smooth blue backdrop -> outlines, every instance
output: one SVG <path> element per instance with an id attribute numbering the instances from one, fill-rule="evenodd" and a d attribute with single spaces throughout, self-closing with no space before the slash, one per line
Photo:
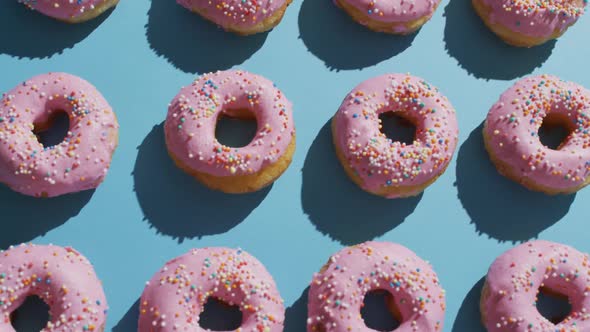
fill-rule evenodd
<path id="1" fill-rule="evenodd" d="M 270 33 L 246 38 L 226 34 L 176 5 L 173 0 L 123 0 L 113 12 L 82 26 L 66 26 L 24 9 L 13 0 L 0 2 L 0 91 L 6 91 L 31 76 L 50 71 L 65 71 L 84 77 L 98 87 L 116 111 L 121 126 L 119 146 L 106 181 L 95 191 L 44 201 L 23 197 L 0 187 L 1 247 L 25 241 L 75 246 L 91 260 L 103 281 L 111 309 L 107 326 L 117 331 L 134 331 L 137 301 L 146 280 L 167 260 L 198 246 L 241 246 L 262 261 L 274 277 L 287 305 L 287 332 L 305 331 L 305 291 L 310 279 L 330 255 L 344 246 L 373 238 L 402 243 L 433 264 L 447 292 L 446 332 L 480 331 L 477 303 L 481 279 L 494 258 L 517 242 L 536 237 L 562 242 L 589 252 L 590 188 L 572 196 L 551 197 L 529 192 L 499 176 L 489 162 L 481 143 L 480 126 L 491 104 L 515 79 L 533 73 L 552 73 L 590 87 L 589 48 L 590 18 L 587 14 L 561 40 L 533 49 L 515 49 L 503 44 L 484 27 L 471 9 L 468 0 L 444 0 L 432 20 L 413 36 L 399 37 L 376 34 L 356 25 L 327 0 L 294 0 L 281 24 Z M 200 72 L 233 67 L 245 69 L 273 79 L 294 104 L 297 133 L 297 150 L 291 167 L 271 188 L 256 194 L 237 197 L 211 192 L 177 170 L 166 155 L 161 128 L 169 102 L 181 86 L 188 84 Z M 348 91 L 362 80 L 388 72 L 411 72 L 440 87 L 456 108 L 460 127 L 460 145 L 448 171 L 419 198 L 389 201 L 365 194 L 349 182 L 334 157 L 327 123 Z"/>

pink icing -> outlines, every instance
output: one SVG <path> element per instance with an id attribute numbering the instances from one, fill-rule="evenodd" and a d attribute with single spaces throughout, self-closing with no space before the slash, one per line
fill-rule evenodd
<path id="1" fill-rule="evenodd" d="M 386 242 L 367 242 L 362 244 L 344 249 L 332 256 L 329 261 L 330 264 L 325 271 L 314 275 L 309 292 L 307 332 L 348 332 L 373 331 L 366 326 L 361 316 L 360 311 L 366 293 L 375 290 L 384 290 L 391 294 L 401 317 L 401 323 L 395 332 L 426 331 L 443 331 L 445 304 L 445 293 L 440 284 L 437 275 L 428 264 L 407 248 L 397 244 Z"/>
<path id="2" fill-rule="evenodd" d="M 515 32 L 533 37 L 548 37 L 557 31 L 561 32 L 577 21 L 580 16 L 584 13 L 588 0 L 482 0 L 486 5 L 491 8 L 490 19 L 492 24 L 500 24 Z"/>
<path id="3" fill-rule="evenodd" d="M 104 326 L 108 307 L 102 285 L 89 261 L 83 256 L 72 248 L 64 248 L 51 245 L 47 246 L 27 244 L 14 247 L 0 253 L 0 308 L 1 312 L 0 331 L 15 332 L 10 321 L 10 315 L 15 310 L 30 296 L 39 296 L 50 308 L 50 314 L 51 320 L 41 332 L 101 331 Z"/>
<path id="4" fill-rule="evenodd" d="M 458 130 L 455 112 L 448 100 L 434 87 L 420 78 L 401 74 L 389 74 L 367 80 L 353 89 L 344 100 L 335 116 L 337 137 L 336 144 L 348 161 L 349 165 L 362 180 L 364 189 L 375 191 L 385 186 L 417 186 L 426 183 L 443 172 L 451 159 L 456 147 L 458 136 Z M 417 125 L 414 143 L 410 145 L 389 140 L 379 129 L 380 123 L 379 114 L 390 111 L 397 112 Z"/>
<path id="5" fill-rule="evenodd" d="M 339 0 L 347 3 L 366 15 L 368 19 L 388 23 L 408 23 L 422 18 L 431 16 L 440 2 L 440 0 L 400 0 L 396 1 L 390 0 Z"/>
<path id="6" fill-rule="evenodd" d="M 530 180 L 537 184 L 550 189 L 561 190 L 577 187 L 583 183 L 590 174 L 590 91 L 574 83 L 563 81 L 554 76 L 545 75 L 523 78 L 502 94 L 498 102 L 492 107 L 487 116 L 485 130 L 488 146 L 494 156 L 509 166 L 512 172 L 520 178 Z M 542 145 L 537 134 L 544 118 L 549 113 L 556 113 L 564 116 L 575 129 L 558 150 L 553 150 Z"/>
<path id="7" fill-rule="evenodd" d="M 182 164 L 196 171 L 218 176 L 246 175 L 256 173 L 279 159 L 287 149 L 295 133 L 291 105 L 280 90 L 270 81 L 260 76 L 243 71 L 230 70 L 206 74 L 200 77 L 189 86 L 183 88 L 170 104 L 165 126 L 165 131 L 167 147 Z M 248 109 L 256 116 L 258 127 L 254 140 L 245 147 L 235 148 L 222 145 L 215 137 L 215 129 L 218 118 L 221 114 L 229 114 L 233 111 Z"/>
<path id="8" fill-rule="evenodd" d="M 490 332 L 498 331 L 507 332 L 557 331 L 590 331 L 590 299 L 587 295 L 590 284 L 590 262 L 587 255 L 580 252 L 569 246 L 551 242 L 538 240 L 522 244 L 506 252 L 496 259 L 490 268 L 487 277 L 488 298 L 481 305 L 486 317 L 485 325 Z M 570 315 L 562 322 L 556 325 L 544 318 L 536 309 L 537 295 L 540 287 L 567 296 L 572 307 Z"/>
<path id="9" fill-rule="evenodd" d="M 139 327 L 139 332 L 192 331 L 190 332 L 205 331 L 199 324 L 199 316 L 208 298 L 213 297 L 231 305 L 238 305 L 242 313 L 242 325 L 239 331 L 246 332 L 283 332 L 283 326 L 285 309 L 282 300 L 272 277 L 258 260 L 240 249 L 218 248 L 194 249 L 187 253 L 168 262 L 148 283 L 141 297 Z"/>
<path id="10" fill-rule="evenodd" d="M 252 27 L 262 22 L 266 19 L 276 14 L 278 10 L 285 6 L 288 0 L 249 0 L 245 1 L 241 0 L 177 0 L 178 3 L 184 7 L 195 12 L 206 13 L 207 18 L 223 28 L 231 27 L 246 28 Z"/>
<path id="11" fill-rule="evenodd" d="M 51 17 L 62 20 L 70 20 L 86 14 L 90 11 L 94 10 L 97 7 L 105 3 L 108 0 L 17 0 L 18 2 L 22 3 L 29 8 L 37 11 Z"/>
<path id="12" fill-rule="evenodd" d="M 112 155 L 116 147 L 115 141 L 118 130 L 118 124 L 112 109 L 96 88 L 81 78 L 65 73 L 52 73 L 38 76 L 24 82 L 0 98 L 0 182 L 5 183 L 14 190 L 30 196 L 55 196 L 94 188 L 98 186 L 106 174 L 110 164 Z M 37 139 L 33 131 L 34 123 L 47 121 L 53 112 L 58 110 L 66 112 L 70 119 L 70 130 L 64 141 L 53 147 L 45 148 Z"/>

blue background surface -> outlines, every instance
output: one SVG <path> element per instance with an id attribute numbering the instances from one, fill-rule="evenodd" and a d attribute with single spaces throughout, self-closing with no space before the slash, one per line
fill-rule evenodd
<path id="1" fill-rule="evenodd" d="M 446 331 L 482 331 L 477 307 L 482 278 L 495 257 L 519 241 L 537 237 L 569 244 L 589 252 L 590 188 L 571 196 L 550 197 L 528 191 L 498 175 L 484 151 L 479 130 L 489 108 L 514 80 L 532 73 L 552 73 L 589 87 L 590 19 L 587 14 L 560 40 L 530 50 L 507 47 L 486 29 L 472 10 L 468 0 L 444 0 L 432 20 L 415 35 L 404 37 L 381 35 L 358 26 L 327 0 L 295 0 L 281 24 L 270 33 L 244 38 L 224 33 L 168 0 L 124 0 L 114 11 L 82 26 L 67 26 L 21 8 L 14 0 L 0 2 L 0 91 L 7 91 L 27 78 L 50 71 L 65 71 L 85 78 L 97 86 L 116 111 L 121 126 L 119 146 L 106 181 L 97 190 L 49 200 L 30 199 L 0 187 L 1 219 L 0 248 L 26 241 L 75 246 L 91 260 L 103 282 L 111 308 L 107 327 L 116 331 L 134 331 L 137 317 L 137 302 L 146 281 L 166 261 L 196 246 L 240 246 L 261 260 L 274 277 L 287 306 L 286 332 L 305 331 L 306 288 L 312 276 L 331 254 L 345 246 L 374 238 L 402 243 L 433 264 L 447 292 Z M 190 83 L 197 73 L 233 67 L 245 69 L 273 79 L 294 104 L 297 133 L 297 150 L 291 167 L 271 188 L 252 195 L 230 196 L 207 190 L 174 167 L 165 150 L 162 127 L 168 103 L 182 86 Z M 388 201 L 362 192 L 348 180 L 333 154 L 328 122 L 349 90 L 361 81 L 388 72 L 412 72 L 440 88 L 456 108 L 460 127 L 460 146 L 447 172 L 418 198 Z"/>

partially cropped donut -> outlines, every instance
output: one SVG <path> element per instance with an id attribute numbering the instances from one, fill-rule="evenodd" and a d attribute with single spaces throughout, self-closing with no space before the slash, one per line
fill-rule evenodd
<path id="1" fill-rule="evenodd" d="M 427 0 L 395 1 L 387 0 L 383 1 L 371 0 L 334 0 L 335 4 L 341 8 L 351 16 L 353 20 L 375 31 L 393 34 L 400 34 L 404 35 L 414 32 L 428 22 L 440 4 L 440 0 Z"/>
<path id="2" fill-rule="evenodd" d="M 270 30 L 280 23 L 285 12 L 292 0 L 176 0 L 180 5 L 200 15 L 204 18 L 216 24 L 225 30 L 241 35 L 250 35 L 263 32 Z"/>
<path id="3" fill-rule="evenodd" d="M 549 332 L 560 331 L 577 332 L 590 331 L 590 298 L 587 293 L 590 288 L 590 263 L 588 254 L 582 253 L 569 246 L 551 242 L 539 240 L 525 243 L 507 251 L 497 258 L 489 269 L 482 292 L 480 306 L 483 323 L 489 332 Z M 539 292 L 544 292 L 566 297 L 571 305 L 571 311 L 567 317 L 558 324 L 554 324 L 539 313 L 536 306 Z"/>
<path id="4" fill-rule="evenodd" d="M 70 23 L 81 23 L 95 18 L 118 4 L 119 0 L 16 0 L 31 9 L 53 18 Z"/>
<path id="5" fill-rule="evenodd" d="M 558 38 L 583 15 L 588 0 L 472 0 L 473 6 L 486 25 L 497 35 L 507 43 L 514 46 L 529 47 L 540 45 L 550 40 Z"/>
<path id="6" fill-rule="evenodd" d="M 38 245 L 29 244 L 13 247 L 0 253 L 0 330 L 4 332 L 16 332 L 11 324 L 11 314 L 30 296 L 37 296 L 49 306 L 49 312 L 50 320 L 42 332 L 66 332 L 75 331 L 100 332 L 104 331 L 108 307 L 102 285 L 89 261 L 80 253 L 69 247 L 64 248 L 51 245 Z"/>
<path id="7" fill-rule="evenodd" d="M 575 192 L 587 185 L 590 181 L 590 91 L 575 83 L 564 81 L 554 76 L 543 75 L 523 78 L 502 94 L 500 98 L 492 107 L 487 116 L 484 127 L 484 142 L 491 159 L 500 173 L 532 190 L 553 194 L 566 194 Z M 570 133 L 562 144 L 555 150 L 545 146 L 541 143 L 538 132 L 544 122 L 550 125 L 560 125 L 568 129 Z"/>
<path id="8" fill-rule="evenodd" d="M 113 154 L 118 142 L 118 124 L 114 113 L 104 97 L 88 82 L 78 77 L 64 73 L 50 73 L 29 79 L 3 95 L 0 101 L 0 181 L 16 191 L 27 195 L 39 197 L 51 197 L 96 188 L 103 180 L 109 168 Z M 70 128 L 63 142 L 51 147 L 44 147 L 37 138 L 35 131 L 49 127 L 56 112 L 65 112 L 69 118 Z"/>
<path id="9" fill-rule="evenodd" d="M 446 169 L 454 153 L 458 138 L 458 130 L 455 111 L 445 96 L 436 88 L 420 78 L 402 74 L 389 74 L 370 79 L 357 86 L 347 95 L 332 121 L 333 137 L 337 155 L 350 178 L 363 189 L 371 193 L 389 198 L 407 197 L 417 195 L 438 178 Z M 397 141 L 393 141 L 380 131 L 381 126 L 380 113 L 393 112 L 413 123 L 416 128 L 414 142 L 409 145 Z"/>
<path id="10" fill-rule="evenodd" d="M 193 250 L 168 262 L 147 284 L 140 300 L 139 332 L 209 331 L 200 326 L 199 317 L 208 299 L 215 298 L 227 304 L 238 306 L 242 313 L 242 324 L 236 331 L 283 332 L 285 310 L 283 302 L 272 277 L 265 268 L 257 259 L 240 249 L 213 247 Z"/>
<path id="11" fill-rule="evenodd" d="M 439 332 L 444 330 L 445 292 L 442 288 L 438 278 L 432 267 L 407 248 L 397 244 L 386 242 L 368 242 L 355 246 L 346 248 L 333 255 L 319 273 L 314 275 L 309 291 L 307 332 L 367 332 L 374 331 L 366 326 L 360 312 L 366 293 L 373 291 L 385 291 L 389 296 L 388 306 L 391 312 L 401 324 L 395 332 L 409 332 L 420 331 Z"/>
<path id="12" fill-rule="evenodd" d="M 166 144 L 170 155 L 179 167 L 210 188 L 230 193 L 242 193 L 255 191 L 271 184 L 284 172 L 291 162 L 295 147 L 295 132 L 291 104 L 277 87 L 270 81 L 260 76 L 243 71 L 230 70 L 206 74 L 200 77 L 190 85 L 183 88 L 170 104 L 165 125 Z M 257 131 L 253 140 L 246 147 L 234 148 L 221 144 L 215 137 L 216 124 L 220 116 L 238 117 L 255 117 L 257 124 Z"/>

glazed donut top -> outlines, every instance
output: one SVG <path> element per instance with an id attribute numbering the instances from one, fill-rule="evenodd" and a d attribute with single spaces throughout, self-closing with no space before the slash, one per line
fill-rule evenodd
<path id="1" fill-rule="evenodd" d="M 102 181 L 110 165 L 112 155 L 117 145 L 118 124 L 112 109 L 96 88 L 81 78 L 65 73 L 51 73 L 38 76 L 24 82 L 1 97 L 0 102 L 0 182 L 7 184 L 14 190 L 32 196 L 54 196 L 94 188 Z M 70 130 L 62 143 L 46 148 L 37 139 L 33 131 L 35 124 L 49 122 L 54 111 L 63 111 L 68 114 L 70 121 Z"/>
<path id="2" fill-rule="evenodd" d="M 375 290 L 385 290 L 393 296 L 395 306 L 401 317 L 400 326 L 394 331 L 399 332 L 422 331 L 443 331 L 445 300 L 445 292 L 441 287 L 437 275 L 428 264 L 407 248 L 397 244 L 386 242 L 368 242 L 344 249 L 332 256 L 320 273 L 314 275 L 309 292 L 307 332 L 348 332 L 371 331 L 365 324 L 360 312 L 366 293 Z"/>
<path id="3" fill-rule="evenodd" d="M 496 259 L 490 268 L 486 280 L 488 291 L 488 295 L 484 305 L 488 331 L 565 331 L 580 332 L 590 330 L 590 298 L 586 295 L 590 287 L 590 262 L 587 255 L 580 252 L 569 246 L 551 242 L 539 240 L 522 244 L 506 252 Z M 551 292 L 567 296 L 572 308 L 570 315 L 562 322 L 556 325 L 544 318 L 536 309 L 537 296 L 539 288 L 543 288 Z"/>
<path id="4" fill-rule="evenodd" d="M 482 0 L 491 9 L 490 18 L 492 24 L 500 24 L 510 29 L 524 35 L 535 37 L 547 37 L 552 35 L 556 32 L 561 32 L 577 21 L 580 16 L 584 13 L 588 0 Z"/>
<path id="5" fill-rule="evenodd" d="M 406 22 L 411 22 L 431 15 L 435 11 L 441 0 L 404 0 L 400 1 L 382 0 L 339 0 L 349 4 L 354 7 L 359 11 L 365 14 L 371 20 L 389 23 Z"/>
<path id="6" fill-rule="evenodd" d="M 97 277 L 93 268 L 89 261 L 78 252 L 71 248 L 66 248 L 50 245 L 40 245 L 25 244 L 0 252 L 0 309 L 1 313 L 0 330 L 14 332 L 10 319 L 11 313 L 19 307 L 28 296 L 35 295 L 39 297 L 49 306 L 51 321 L 41 332 L 101 331 L 104 326 L 108 307 L 101 283 Z"/>
<path id="7" fill-rule="evenodd" d="M 412 186 L 425 184 L 446 168 L 451 159 L 457 144 L 458 130 L 455 112 L 448 100 L 434 87 L 422 79 L 414 76 L 399 74 L 389 74 L 367 80 L 353 89 L 344 100 L 335 117 L 336 134 L 335 142 L 346 159 L 350 161 L 350 166 L 364 182 L 364 186 L 373 191 L 383 186 Z M 392 111 L 413 122 L 416 127 L 415 141 L 410 145 L 388 139 L 380 130 L 379 114 Z"/>
<path id="8" fill-rule="evenodd" d="M 102 4 L 107 0 L 74 0 L 76 1 L 68 0 L 16 0 L 21 3 L 22 3 L 29 8 L 51 17 L 61 20 L 70 20 L 86 14 Z"/>
<path id="9" fill-rule="evenodd" d="M 561 80 L 555 76 L 543 75 L 522 79 L 502 94 L 499 100 L 490 110 L 486 119 L 485 130 L 488 150 L 510 167 L 512 172 L 520 178 L 526 178 L 545 188 L 555 188 L 563 190 L 581 185 L 590 174 L 590 91 L 574 83 Z M 553 113 L 565 119 L 573 130 L 557 151 L 543 146 L 538 137 L 538 131 L 548 113 Z"/>
<path id="10" fill-rule="evenodd" d="M 168 148 L 181 163 L 196 171 L 218 176 L 246 175 L 256 173 L 279 159 L 294 138 L 295 131 L 293 122 L 291 104 L 277 87 L 270 81 L 260 76 L 243 71 L 230 70 L 206 74 L 200 77 L 189 86 L 183 88 L 170 104 L 165 126 L 166 140 Z M 258 127 L 255 137 L 246 147 L 232 148 L 219 143 L 215 137 L 215 130 L 218 118 L 222 114 L 230 114 L 240 110 L 248 110 L 255 115 Z"/>
<path id="11" fill-rule="evenodd" d="M 188 253 L 170 261 L 148 282 L 141 298 L 139 325 L 139 331 L 165 332 L 170 331 L 206 331 L 199 326 L 199 316 L 208 298 L 213 297 L 232 305 L 238 305 L 242 313 L 242 324 L 238 331 L 247 332 L 283 332 L 284 306 L 273 279 L 262 264 L 252 256 L 240 249 L 218 248 L 193 249 Z"/>
<path id="12" fill-rule="evenodd" d="M 205 14 L 208 19 L 223 27 L 229 26 L 245 28 L 254 26 L 261 23 L 266 19 L 276 14 L 278 10 L 285 6 L 289 0 L 176 0 L 181 5 L 190 10 Z"/>

